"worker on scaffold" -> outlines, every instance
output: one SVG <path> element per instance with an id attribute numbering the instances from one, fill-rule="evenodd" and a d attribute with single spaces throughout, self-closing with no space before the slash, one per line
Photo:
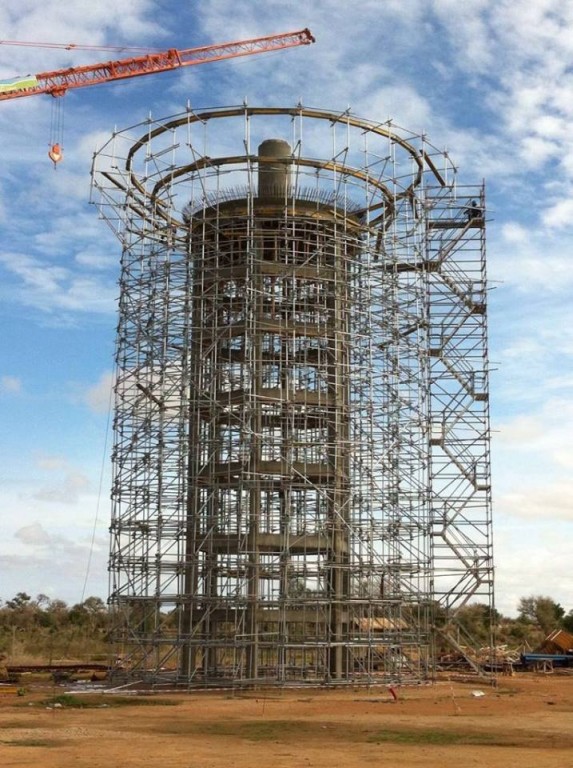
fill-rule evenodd
<path id="1" fill-rule="evenodd" d="M 483 210 L 478 204 L 476 200 L 472 200 L 469 206 L 465 210 L 468 222 L 477 219 L 482 219 L 483 215 Z"/>

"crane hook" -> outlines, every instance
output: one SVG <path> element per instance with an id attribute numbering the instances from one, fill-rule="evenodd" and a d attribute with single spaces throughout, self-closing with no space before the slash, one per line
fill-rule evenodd
<path id="1" fill-rule="evenodd" d="M 59 143 L 54 143 L 48 153 L 49 158 L 51 159 L 54 165 L 55 169 L 57 164 L 61 161 L 63 157 L 63 151 L 61 148 Z"/>

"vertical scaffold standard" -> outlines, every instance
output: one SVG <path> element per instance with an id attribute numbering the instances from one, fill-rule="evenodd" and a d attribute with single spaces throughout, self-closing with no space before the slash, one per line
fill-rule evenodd
<path id="1" fill-rule="evenodd" d="M 110 574 L 110 600 L 115 616 L 114 637 L 123 675 L 184 686 L 382 683 L 431 679 L 448 644 L 461 649 L 456 623 L 469 603 L 480 602 L 493 612 L 484 223 L 484 188 L 458 186 L 450 161 L 420 137 L 386 123 L 306 108 L 262 108 L 243 106 L 187 112 L 118 132 L 95 156 L 93 174 L 96 203 L 123 245 L 116 367 Z"/>

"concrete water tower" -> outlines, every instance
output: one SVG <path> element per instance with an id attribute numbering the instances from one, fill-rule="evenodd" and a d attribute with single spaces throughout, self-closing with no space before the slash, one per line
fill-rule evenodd
<path id="1" fill-rule="evenodd" d="M 101 211 L 123 243 L 117 368 L 110 593 L 116 614 L 116 640 L 133 675 L 187 685 L 378 682 L 431 677 L 434 666 L 432 624 L 436 605 L 452 615 L 474 596 L 492 605 L 492 580 L 483 218 L 469 223 L 465 211 L 469 198 L 484 202 L 482 189 L 454 187 L 450 162 L 417 135 L 352 116 L 302 108 L 248 108 L 244 106 L 192 112 L 119 133 L 96 156 L 94 177 Z"/>

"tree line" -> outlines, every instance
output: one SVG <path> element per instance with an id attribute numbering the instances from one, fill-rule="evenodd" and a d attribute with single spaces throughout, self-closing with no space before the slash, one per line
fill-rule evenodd
<path id="1" fill-rule="evenodd" d="M 0 603 L 0 653 L 13 662 L 28 663 L 40 658 L 49 662 L 66 658 L 95 660 L 108 658 L 107 642 L 109 629 L 111 625 L 111 614 L 105 602 L 99 597 L 91 596 L 79 603 L 70 605 L 63 601 L 40 594 L 33 598 L 25 592 L 19 592 L 15 597 Z"/>
<path id="2" fill-rule="evenodd" d="M 0 653 L 13 662 L 26 663 L 38 659 L 53 661 L 67 658 L 87 660 L 107 659 L 109 653 L 108 636 L 113 619 L 111 611 L 101 598 L 91 596 L 81 602 L 70 605 L 63 601 L 40 594 L 33 598 L 25 592 L 20 592 L 10 600 L 0 601 Z M 494 611 L 496 643 L 519 651 L 536 648 L 552 630 L 561 629 L 573 633 L 573 608 L 567 612 L 561 605 L 550 597 L 541 595 L 532 595 L 519 599 L 516 618 L 508 618 Z M 491 611 L 487 605 L 476 603 L 463 607 L 456 615 L 456 622 L 465 629 L 465 634 L 479 643 L 489 643 Z M 439 611 L 436 611 L 436 623 L 439 624 Z"/>
<path id="3" fill-rule="evenodd" d="M 567 612 L 561 605 L 550 597 L 541 595 L 532 595 L 518 599 L 517 618 L 509 618 L 494 610 L 493 615 L 496 643 L 519 651 L 535 649 L 552 631 L 560 629 L 573 633 L 573 609 Z M 490 609 L 481 603 L 466 605 L 456 615 L 457 623 L 464 627 L 468 635 L 485 644 L 489 636 Z"/>

